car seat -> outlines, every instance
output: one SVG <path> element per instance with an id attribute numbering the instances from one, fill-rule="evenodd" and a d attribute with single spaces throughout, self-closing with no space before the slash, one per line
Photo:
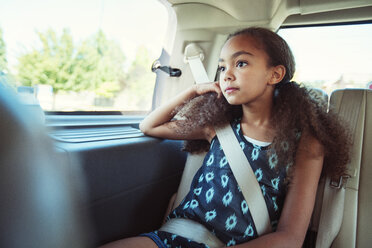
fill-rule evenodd
<path id="1" fill-rule="evenodd" d="M 23 106 L 19 104 L 12 90 L 1 82 L 0 87 L 0 192 L 1 199 L 0 210 L 0 247 L 35 247 L 39 248 L 62 247 L 87 247 L 87 226 L 82 214 L 79 210 L 81 198 L 77 194 L 75 186 L 72 181 L 67 175 L 66 167 L 53 149 L 53 145 L 44 131 L 44 127 L 27 112 Z"/>
<path id="2" fill-rule="evenodd" d="M 343 209 L 343 214 L 339 217 L 343 220 L 331 220 L 334 221 L 340 221 L 341 226 L 339 231 L 331 246 L 332 247 L 346 248 L 357 247 L 369 247 L 372 240 L 372 230 L 369 226 L 372 221 L 372 216 L 370 210 L 372 207 L 372 182 L 370 178 L 372 175 L 372 168 L 369 164 L 372 158 L 371 150 L 372 140 L 372 109 L 367 107 L 372 105 L 372 91 L 367 89 L 344 89 L 334 91 L 331 96 L 330 101 L 330 107 L 334 109 L 349 124 L 353 137 L 353 143 L 351 161 L 348 167 L 350 176 L 345 185 L 345 197 Z M 314 213 L 312 226 L 316 228 L 319 222 L 320 209 L 324 187 L 319 187 L 316 206 Z M 337 208 L 339 206 L 332 206 Z"/>

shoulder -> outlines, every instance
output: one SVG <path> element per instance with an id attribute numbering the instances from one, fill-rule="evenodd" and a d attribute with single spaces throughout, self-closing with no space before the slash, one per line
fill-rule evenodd
<path id="1" fill-rule="evenodd" d="M 216 135 L 216 132 L 214 126 L 210 125 L 206 126 L 203 130 L 204 136 L 205 134 L 205 139 L 210 143 L 211 143 L 213 139 Z"/>
<path id="2" fill-rule="evenodd" d="M 301 136 L 297 150 L 297 154 L 296 156 L 300 155 L 310 159 L 311 158 L 315 159 L 318 158 L 323 158 L 324 156 L 324 147 L 322 143 L 316 138 L 312 135 L 307 132 L 304 132 Z"/>
<path id="3" fill-rule="evenodd" d="M 208 138 L 206 138 L 211 144 L 211 142 L 216 135 L 216 131 L 215 126 L 211 125 L 204 127 L 205 138 L 206 137 Z M 226 125 L 230 125 L 236 132 L 233 133 L 239 133 L 241 127 L 240 126 L 240 118 L 237 118 L 230 121 L 231 122 L 226 121 Z M 222 125 L 221 127 L 223 127 Z"/>

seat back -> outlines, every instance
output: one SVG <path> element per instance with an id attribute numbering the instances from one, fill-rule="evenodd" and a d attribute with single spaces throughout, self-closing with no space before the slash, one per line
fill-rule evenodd
<path id="1" fill-rule="evenodd" d="M 372 205 L 371 194 L 372 184 L 367 176 L 372 175 L 372 168 L 367 164 L 372 158 L 368 152 L 371 148 L 372 140 L 372 110 L 367 108 L 368 104 L 372 102 L 372 91 L 361 89 L 344 89 L 334 91 L 331 96 L 330 101 L 330 106 L 335 112 L 340 114 L 341 118 L 348 124 L 353 136 L 353 143 L 351 161 L 348 167 L 348 172 L 351 177 L 347 182 L 344 192 L 344 206 L 338 206 L 330 205 L 330 213 L 340 212 L 340 220 L 335 220 L 330 218 L 324 223 L 328 226 L 332 226 L 342 220 L 340 230 L 333 241 L 332 247 L 348 248 L 351 247 L 369 247 L 372 235 L 372 231 L 368 228 L 368 224 L 372 222 L 372 217 L 368 212 Z M 319 224 L 323 201 L 324 189 L 329 186 L 325 184 L 326 179 L 322 178 L 319 183 L 316 201 L 310 227 L 311 233 L 305 243 L 306 247 L 315 247 L 315 235 L 319 228 Z"/>
<path id="2" fill-rule="evenodd" d="M 370 209 L 372 209 L 372 181 L 370 177 L 372 174 L 372 166 L 370 166 L 372 159 L 372 155 L 371 151 L 372 147 L 372 90 L 364 89 L 345 89 L 336 91 L 331 95 L 330 106 L 340 113 L 351 113 L 347 116 L 358 115 L 354 118 L 346 119 L 350 126 L 350 130 L 354 130 L 353 135 L 353 143 L 351 161 L 349 166 L 351 177 L 347 183 L 345 191 L 345 204 L 342 224 L 339 232 L 331 247 L 369 247 L 372 240 L 372 230 L 370 226 L 372 222 L 372 215 Z"/>
<path id="3" fill-rule="evenodd" d="M 88 247 L 87 235 L 81 211 L 80 200 L 72 179 L 68 177 L 66 165 L 56 153 L 40 122 L 35 120 L 16 99 L 10 90 L 0 83 L 0 194 L 1 198 L 0 211 L 0 247 L 33 247 L 37 248 L 58 247 Z"/>

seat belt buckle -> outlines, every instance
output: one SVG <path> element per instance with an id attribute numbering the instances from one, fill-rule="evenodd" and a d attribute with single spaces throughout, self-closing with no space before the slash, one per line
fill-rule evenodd
<path id="1" fill-rule="evenodd" d="M 335 188 L 333 189 L 338 189 L 345 188 L 348 180 L 351 176 L 349 175 L 342 175 L 344 176 L 340 176 L 338 180 L 332 179 L 330 181 L 330 187 Z"/>

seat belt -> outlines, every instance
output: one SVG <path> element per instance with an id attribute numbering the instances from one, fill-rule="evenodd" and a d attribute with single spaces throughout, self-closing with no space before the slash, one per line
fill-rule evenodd
<path id="1" fill-rule="evenodd" d="M 189 64 L 190 68 L 196 84 L 210 82 L 206 71 L 202 63 L 204 56 L 203 50 L 195 43 L 189 43 L 185 48 L 185 52 L 184 62 Z M 206 153 L 199 154 L 189 154 L 186 161 L 185 167 L 178 190 L 174 205 L 174 208 L 179 205 L 184 198 L 187 194 L 191 185 L 191 181 L 193 177 L 197 171 L 201 166 Z"/>
<path id="2" fill-rule="evenodd" d="M 228 124 L 222 128 L 215 128 L 216 133 L 230 166 L 230 167 L 246 201 L 248 206 L 259 236 L 272 232 L 269 215 L 265 200 L 259 184 L 250 164 L 239 143 L 230 124 Z"/>
<path id="3" fill-rule="evenodd" d="M 204 55 L 203 51 L 198 45 L 194 43 L 189 43 L 185 48 L 185 53 L 184 62 L 189 64 L 191 71 L 195 81 L 197 84 L 211 82 L 203 65 L 202 60 L 204 59 Z"/>
<path id="4" fill-rule="evenodd" d="M 316 248 L 329 248 L 340 230 L 343 218 L 345 197 L 345 186 L 348 177 L 355 177 L 359 170 L 360 164 L 356 162 L 351 161 L 347 168 L 350 176 L 346 177 L 342 177 L 336 182 L 330 180 L 330 178 L 326 178 L 326 182 L 325 182 L 323 199 L 316 243 Z M 363 93 L 361 96 L 352 98 L 352 101 L 346 105 L 341 103 L 337 106 L 339 115 L 344 118 L 348 122 L 351 134 L 355 137 L 356 128 L 360 113 L 364 106 L 365 106 L 365 92 L 360 92 Z M 350 90 L 345 90 L 343 94 L 347 95 Z"/>

